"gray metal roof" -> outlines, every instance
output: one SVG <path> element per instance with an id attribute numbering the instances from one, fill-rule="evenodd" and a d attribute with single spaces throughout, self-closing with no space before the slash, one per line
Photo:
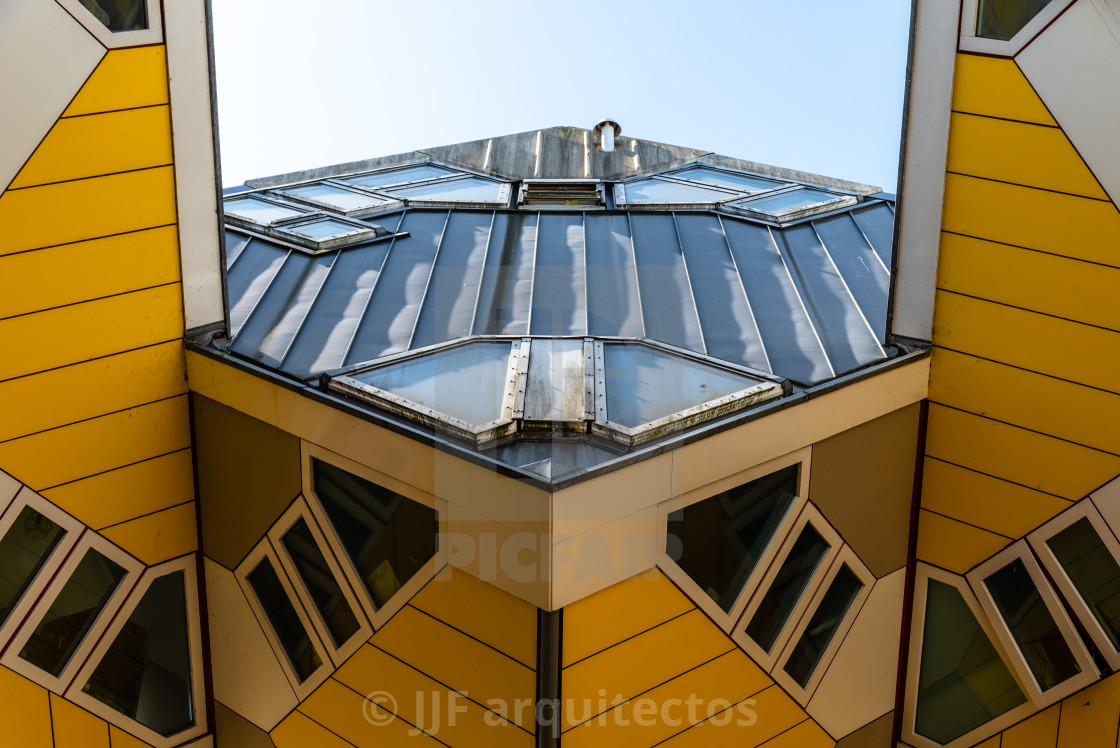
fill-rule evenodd
<path id="1" fill-rule="evenodd" d="M 409 236 L 312 255 L 274 241 L 233 230 L 226 235 L 232 351 L 299 378 L 471 336 L 581 336 L 649 339 L 810 385 L 887 358 L 883 349 L 891 259 L 893 209 L 889 202 L 866 200 L 849 210 L 778 228 L 715 212 L 542 211 L 412 209 L 367 220 Z"/>

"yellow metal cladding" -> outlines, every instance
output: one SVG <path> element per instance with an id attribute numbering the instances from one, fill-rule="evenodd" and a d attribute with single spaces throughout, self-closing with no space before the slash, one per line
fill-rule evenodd
<path id="1" fill-rule="evenodd" d="M 569 605 L 564 609 L 562 655 L 563 744 L 570 747 L 629 746 L 644 748 L 661 744 L 675 748 L 688 745 L 801 746 L 831 748 L 835 743 L 791 698 L 656 568 Z"/>
<path id="2" fill-rule="evenodd" d="M 1120 317 L 1114 297 L 1120 274 L 1115 237 L 1120 234 L 1120 214 L 1014 61 L 960 53 L 956 63 L 934 325 L 929 397 L 930 406 L 917 554 L 920 559 L 961 574 L 1120 473 L 1120 434 L 1113 426 L 1120 414 L 1120 392 L 1115 375 L 1120 365 Z"/>
<path id="3" fill-rule="evenodd" d="M 270 733 L 277 748 L 301 748 L 305 746 L 437 746 L 441 743 L 456 748 L 483 745 L 516 748 L 530 748 L 535 742 L 537 608 L 463 572 L 447 567 L 430 582 L 362 647 Z M 454 710 L 453 724 L 446 717 Z M 365 696 L 381 696 L 371 702 Z"/>
<path id="4" fill-rule="evenodd" d="M 1114 746 L 1117 741 L 1117 726 L 1120 721 L 1120 675 L 1113 675 L 1033 715 L 980 745 L 985 748 L 990 744 L 994 748 L 1094 748 L 1098 746 Z"/>
<path id="5" fill-rule="evenodd" d="M 0 198 L 0 336 L 19 343 L 0 363 L 0 407 L 5 415 L 0 431 L 0 466 L 150 565 L 197 548 L 182 336 L 183 320 L 167 69 L 163 45 L 109 51 Z"/>

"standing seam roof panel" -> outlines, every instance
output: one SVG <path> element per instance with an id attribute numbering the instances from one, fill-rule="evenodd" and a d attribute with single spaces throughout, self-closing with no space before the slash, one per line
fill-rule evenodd
<path id="1" fill-rule="evenodd" d="M 230 337 L 237 337 L 253 310 L 269 288 L 270 284 L 291 252 L 258 239 L 252 239 L 238 256 L 238 260 L 228 278 L 229 303 L 230 307 Z"/>
<path id="2" fill-rule="evenodd" d="M 893 272 L 892 261 L 894 222 L 894 211 L 885 203 L 877 203 L 868 208 L 853 210 L 850 214 L 876 252 L 883 264 L 889 272 Z"/>
<path id="3" fill-rule="evenodd" d="M 586 248 L 582 214 L 542 213 L 538 219 L 537 250 L 534 273 L 530 334 L 552 336 L 587 335 L 586 282 Z"/>
<path id="4" fill-rule="evenodd" d="M 688 279 L 685 271 L 683 253 L 679 243 L 672 214 L 631 214 L 631 221 L 646 337 L 690 350 L 704 352 L 704 344 Z"/>
<path id="5" fill-rule="evenodd" d="M 588 326 L 590 335 L 637 337 L 643 336 L 641 307 L 639 298 L 633 246 L 628 216 L 624 215 L 605 215 L 588 213 L 585 218 L 586 241 Z"/>
<path id="6" fill-rule="evenodd" d="M 499 214 L 495 217 L 481 283 L 473 330 L 475 335 L 525 335 L 528 331 L 534 251 L 536 241 L 537 215 L 530 213 Z"/>
<path id="7" fill-rule="evenodd" d="M 873 249 L 850 215 L 841 215 L 814 223 L 817 233 L 878 340 L 885 341 L 886 337 L 885 329 L 890 276 L 880 262 Z"/>

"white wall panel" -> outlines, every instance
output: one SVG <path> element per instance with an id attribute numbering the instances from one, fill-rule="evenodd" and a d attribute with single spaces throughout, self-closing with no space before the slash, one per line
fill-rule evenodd
<path id="1" fill-rule="evenodd" d="M 105 48 L 56 3 L 42 0 L 1 0 L 0 6 L 0 87 L 0 192 L 7 187 L 105 54 Z"/>

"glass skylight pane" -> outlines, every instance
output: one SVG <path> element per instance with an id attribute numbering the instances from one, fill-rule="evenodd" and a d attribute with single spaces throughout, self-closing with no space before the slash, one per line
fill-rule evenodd
<path id="1" fill-rule="evenodd" d="M 922 650 L 916 709 L 915 732 L 939 743 L 946 744 L 1023 703 L 1027 700 L 957 588 L 930 578 L 927 589 L 926 606 L 921 642 Z"/>
<path id="2" fill-rule="evenodd" d="M 841 196 L 813 189 L 804 188 L 769 196 L 735 203 L 735 206 L 773 213 L 780 214 L 825 202 L 838 201 L 843 199 Z"/>
<path id="3" fill-rule="evenodd" d="M 770 652 L 793 610 L 796 606 L 810 579 L 829 549 L 828 544 L 811 524 L 806 524 L 782 564 L 746 629 L 746 633 L 767 652 Z"/>
<path id="4" fill-rule="evenodd" d="M 330 206 L 344 212 L 377 206 L 389 202 L 385 200 L 344 189 L 328 184 L 316 184 L 285 190 L 285 192 L 294 196 L 316 201 Z"/>
<path id="5" fill-rule="evenodd" d="M 367 187 L 380 187 L 448 176 L 457 172 L 430 165 L 421 165 L 402 169 L 375 173 L 362 176 L 344 179 L 347 183 Z"/>
<path id="6" fill-rule="evenodd" d="M 437 549 L 438 522 L 435 510 L 327 463 L 313 459 L 313 486 L 328 518 L 376 605 L 380 608 L 433 557 Z"/>
<path id="7" fill-rule="evenodd" d="M 267 224 L 275 221 L 300 215 L 305 212 L 258 199 L 250 196 L 225 201 L 224 206 L 225 212 L 262 224 Z"/>
<path id="8" fill-rule="evenodd" d="M 0 625 L 4 621 L 38 573 L 40 568 L 66 533 L 61 527 L 29 506 L 24 506 L 9 529 L 0 542 Z"/>
<path id="9" fill-rule="evenodd" d="M 745 175 L 736 174 L 705 168 L 696 168 L 670 174 L 669 176 L 696 181 L 736 190 L 755 192 L 773 189 L 784 185 L 781 183 Z"/>
<path id="10" fill-rule="evenodd" d="M 288 596 L 269 558 L 265 558 L 248 574 L 247 579 L 263 609 L 300 682 L 311 676 L 320 666 L 322 662 L 291 600 Z"/>
<path id="11" fill-rule="evenodd" d="M 89 549 L 57 596 L 20 653 L 21 658 L 54 676 L 58 676 L 66 666 L 73 654 L 125 575 L 123 568 L 97 551 Z"/>
<path id="12" fill-rule="evenodd" d="M 671 555 L 681 554 L 676 564 L 725 611 L 730 611 L 793 501 L 797 489 L 798 467 L 794 465 L 724 492 L 671 513 L 668 519 L 668 534 L 673 540 L 668 549 Z"/>
<path id="13" fill-rule="evenodd" d="M 410 200 L 422 200 L 456 202 L 497 202 L 501 185 L 496 182 L 474 177 L 468 178 L 392 189 L 391 194 Z"/>
<path id="14" fill-rule="evenodd" d="M 285 226 L 283 230 L 317 240 L 323 240 L 355 233 L 361 233 L 364 229 L 345 223 L 331 219 L 324 219 L 294 226 Z"/>
<path id="15" fill-rule="evenodd" d="M 1104 630 L 1115 648 L 1120 650 L 1120 567 L 1088 519 L 1082 518 L 1046 541 L 1072 583 Z"/>
<path id="16" fill-rule="evenodd" d="M 995 604 L 1029 666 L 1041 690 L 1045 691 L 1079 673 L 1081 669 L 1023 562 L 1017 559 L 984 580 Z"/>
<path id="17" fill-rule="evenodd" d="M 508 342 L 487 342 L 464 345 L 396 363 L 391 365 L 352 375 L 354 379 L 400 396 L 473 425 L 481 425 L 501 418 L 511 348 Z"/>
<path id="18" fill-rule="evenodd" d="M 734 198 L 736 195 L 692 185 L 688 185 L 651 178 L 624 184 L 626 203 L 712 203 Z"/>
<path id="19" fill-rule="evenodd" d="M 180 570 L 154 580 L 82 690 L 117 711 L 162 735 L 169 736 L 195 724 L 195 709 L 192 698 L 192 679 L 185 590 L 185 574 Z"/>

